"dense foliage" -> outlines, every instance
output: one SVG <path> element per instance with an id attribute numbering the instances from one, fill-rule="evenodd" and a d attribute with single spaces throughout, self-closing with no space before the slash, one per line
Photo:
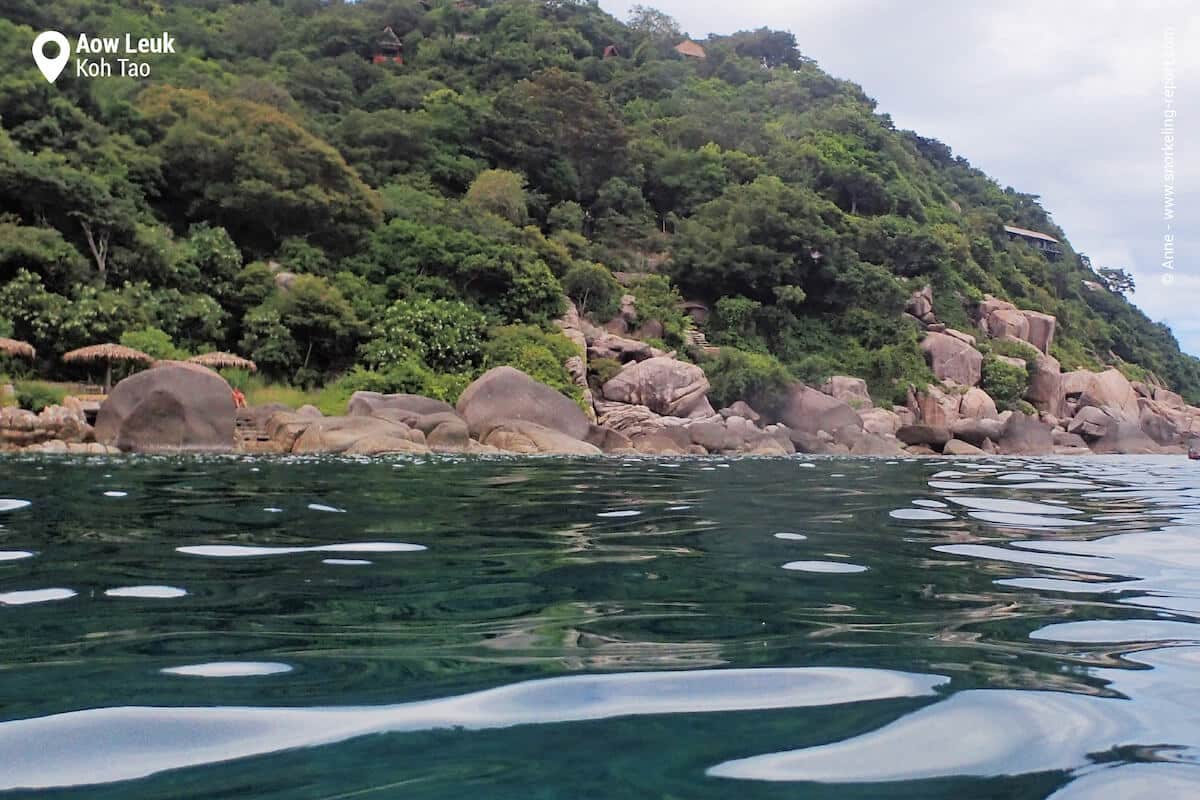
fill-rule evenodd
<path id="1" fill-rule="evenodd" d="M 1059 317 L 1055 354 L 1069 368 L 1113 363 L 1148 370 L 1200 401 L 1200 362 L 1182 354 L 1167 327 L 1153 323 L 1123 298 L 1133 284 L 1077 255 L 1035 196 L 1000 187 L 941 143 L 898 130 L 857 85 L 832 78 L 806 58 L 793 35 L 764 29 L 705 40 L 707 59 L 687 59 L 672 49 L 685 36 L 668 16 L 640 7 L 625 25 L 585 0 L 361 0 L 355 3 L 312 0 L 99 0 L 83 3 L 13 0 L 0 21 L 0 58 L 14 66 L 0 81 L 0 328 L 35 345 L 52 375 L 64 350 L 99 341 L 128 341 L 160 354 L 235 349 L 255 359 L 266 376 L 296 384 L 415 388 L 452 397 L 470 376 L 498 363 L 513 363 L 574 394 L 560 361 L 571 345 L 548 326 L 563 310 L 563 288 L 597 318 L 611 313 L 625 290 L 638 297 L 639 322 L 660 321 L 664 346 L 683 347 L 691 322 L 677 308 L 684 297 L 714 309 L 705 331 L 712 342 L 742 351 L 715 368 L 722 393 L 753 392 L 786 376 L 814 381 L 839 371 L 863 376 L 881 398 L 928 379 L 914 328 L 900 319 L 907 294 L 930 283 L 940 318 L 961 327 L 985 292 Z M 51 87 L 35 69 L 28 50 L 36 32 L 65 22 L 91 33 L 174 34 L 179 53 L 154 59 L 149 81 L 76 79 L 69 70 Z M 1064 241 L 1064 257 L 1055 262 L 1004 235 L 1005 222 L 1044 231 Z M 372 58 L 385 25 L 404 40 L 403 64 Z M 607 275 L 627 272 L 622 290 Z"/>

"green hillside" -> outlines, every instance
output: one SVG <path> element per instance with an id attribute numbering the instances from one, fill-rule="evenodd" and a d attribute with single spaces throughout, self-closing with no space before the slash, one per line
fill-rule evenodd
<path id="1" fill-rule="evenodd" d="M 0 26 L 0 56 L 10 68 L 0 80 L 0 332 L 35 344 L 45 376 L 80 377 L 56 356 L 87 343 L 122 340 L 162 357 L 215 348 L 244 353 L 277 382 L 453 396 L 483 368 L 508 362 L 570 392 L 562 361 L 571 346 L 548 324 L 562 312 L 564 290 L 603 323 L 621 294 L 609 273 L 630 273 L 641 317 L 663 322 L 663 345 L 681 349 L 689 322 L 675 307 L 680 297 L 703 302 L 714 311 L 703 332 L 728 354 L 707 365 L 718 391 L 747 394 L 789 376 L 812 382 L 838 372 L 863 376 L 880 399 L 930 378 L 917 343 L 919 326 L 902 315 L 907 297 L 928 283 L 941 321 L 968 330 L 974 305 L 989 293 L 1059 319 L 1053 353 L 1066 369 L 1116 364 L 1132 376 L 1151 374 L 1200 403 L 1200 361 L 1181 353 L 1173 336 L 1109 289 L 1033 195 L 1002 188 L 943 144 L 894 127 L 861 87 L 825 75 L 791 34 L 761 29 L 702 42 L 706 58 L 685 57 L 674 48 L 686 38 L 671 19 L 645 9 L 623 24 L 588 2 L 364 0 L 360 2 L 184 0 L 6 0 Z M 67 33 L 175 35 L 178 54 L 151 57 L 152 79 L 42 79 L 28 53 L 36 31 L 69 26 Z M 1057 262 L 1004 234 L 1004 224 L 1043 231 L 1064 243 Z M 387 26 L 402 44 L 402 65 L 383 33 Z"/>

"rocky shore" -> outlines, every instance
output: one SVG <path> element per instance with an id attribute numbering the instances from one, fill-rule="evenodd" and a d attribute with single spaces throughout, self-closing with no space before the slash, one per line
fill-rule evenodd
<path id="1" fill-rule="evenodd" d="M 601 328 L 580 317 L 573 307 L 557 324 L 581 352 L 566 365 L 583 391 L 583 406 L 510 366 L 494 368 L 471 383 L 454 405 L 417 395 L 354 394 L 342 416 L 324 416 L 316 408 L 259 407 L 235 409 L 230 386 L 217 373 L 194 364 L 167 363 L 129 377 L 114 387 L 92 427 L 72 398 L 39 414 L 13 409 L 0 409 L 0 448 L 57 453 L 176 452 L 379 455 L 440 453 L 596 456 L 606 454 L 787 456 L 795 453 L 891 457 L 922 455 L 978 456 L 983 455 L 1185 454 L 1200 424 L 1200 410 L 1165 387 L 1129 381 L 1119 370 L 1063 372 L 1049 352 L 1057 320 L 989 297 L 979 307 L 977 332 L 952 330 L 936 321 L 928 289 L 913 295 L 907 311 L 927 329 L 921 346 L 938 383 L 909 390 L 905 405 L 876 408 L 863 379 L 836 375 L 819 387 L 791 384 L 770 413 L 741 401 L 714 410 L 705 373 L 699 366 L 657 349 L 628 331 L 632 297 L 625 298 L 621 315 Z M 997 410 L 996 402 L 981 387 L 981 338 L 1021 342 L 1037 354 L 1029 359 L 1005 359 L 1029 371 L 1025 399 L 1033 413 Z M 622 367 L 604 383 L 588 385 L 588 359 L 612 359 Z"/>

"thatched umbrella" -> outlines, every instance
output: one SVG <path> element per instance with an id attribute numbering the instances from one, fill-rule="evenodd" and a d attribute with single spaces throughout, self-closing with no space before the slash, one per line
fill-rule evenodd
<path id="1" fill-rule="evenodd" d="M 257 372 L 257 365 L 251 360 L 226 352 L 217 351 L 203 354 L 192 357 L 188 361 L 213 369 L 242 369 L 251 372 Z"/>
<path id="2" fill-rule="evenodd" d="M 36 355 L 36 351 L 30 344 L 17 340 L 8 338 L 0 337 L 0 354 L 6 354 L 12 356 L 33 360 Z"/>
<path id="3" fill-rule="evenodd" d="M 113 344 L 102 344 L 81 348 L 67 353 L 62 357 L 64 362 L 90 362 L 103 361 L 106 365 L 106 374 L 104 388 L 105 394 L 110 393 L 112 378 L 112 364 L 117 361 L 153 364 L 155 360 L 150 356 L 140 351 L 124 346 Z"/>

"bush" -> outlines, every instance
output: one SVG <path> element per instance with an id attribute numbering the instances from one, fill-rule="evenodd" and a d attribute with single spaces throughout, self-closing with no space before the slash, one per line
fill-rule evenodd
<path id="1" fill-rule="evenodd" d="M 619 310 L 619 302 L 621 295 L 621 287 L 607 268 L 597 263 L 579 263 L 568 270 L 562 281 L 563 290 L 577 305 L 581 314 L 593 314 L 597 319 L 606 320 L 613 318 Z"/>
<path id="2" fill-rule="evenodd" d="M 1017 367 L 1001 360 L 994 355 L 989 355 L 984 360 L 982 367 L 982 377 L 980 388 L 991 396 L 1000 410 L 1017 410 L 1028 387 L 1028 369 Z"/>
<path id="3" fill-rule="evenodd" d="M 61 404 L 67 393 L 64 387 L 40 381 L 19 382 L 15 387 L 17 394 L 17 403 L 22 408 L 37 413 L 41 412 L 47 406 Z"/>
<path id="4" fill-rule="evenodd" d="M 1039 351 L 1028 343 L 1014 339 L 994 339 L 982 344 L 990 345 L 991 352 L 995 354 L 1024 360 L 1032 364 L 1039 355 Z"/>
<path id="5" fill-rule="evenodd" d="M 717 358 L 702 365 L 711 384 L 710 397 L 718 408 L 726 407 L 739 400 L 744 400 L 756 410 L 771 415 L 781 408 L 787 388 L 795 380 L 787 368 L 771 355 L 740 351 L 734 348 L 724 347 Z"/>
<path id="6" fill-rule="evenodd" d="M 651 320 L 658 320 L 664 327 L 663 341 L 669 349 L 682 347 L 685 342 L 686 334 L 692 327 L 692 318 L 681 309 L 683 298 L 665 275 L 648 275 L 636 280 L 631 287 L 630 291 L 635 297 L 639 325 Z"/>
<path id="7" fill-rule="evenodd" d="M 623 369 L 623 365 L 615 359 L 605 358 L 597 358 L 589 361 L 588 367 L 592 377 L 594 386 L 602 386 L 618 374 Z"/>
<path id="8" fill-rule="evenodd" d="M 576 345 L 560 333 L 548 333 L 533 325 L 513 325 L 493 329 L 484 348 L 484 366 L 488 369 L 505 365 L 511 366 L 582 404 L 583 395 L 579 386 L 575 385 L 564 363 L 571 357 L 581 355 Z"/>
<path id="9" fill-rule="evenodd" d="M 375 329 L 372 340 L 363 347 L 364 360 L 369 366 L 386 371 L 394 364 L 413 358 L 438 371 L 454 372 L 472 369 L 478 365 L 482 355 L 482 338 L 486 329 L 486 320 L 480 312 L 460 301 L 416 297 L 397 301 L 385 312 L 383 322 Z"/>

